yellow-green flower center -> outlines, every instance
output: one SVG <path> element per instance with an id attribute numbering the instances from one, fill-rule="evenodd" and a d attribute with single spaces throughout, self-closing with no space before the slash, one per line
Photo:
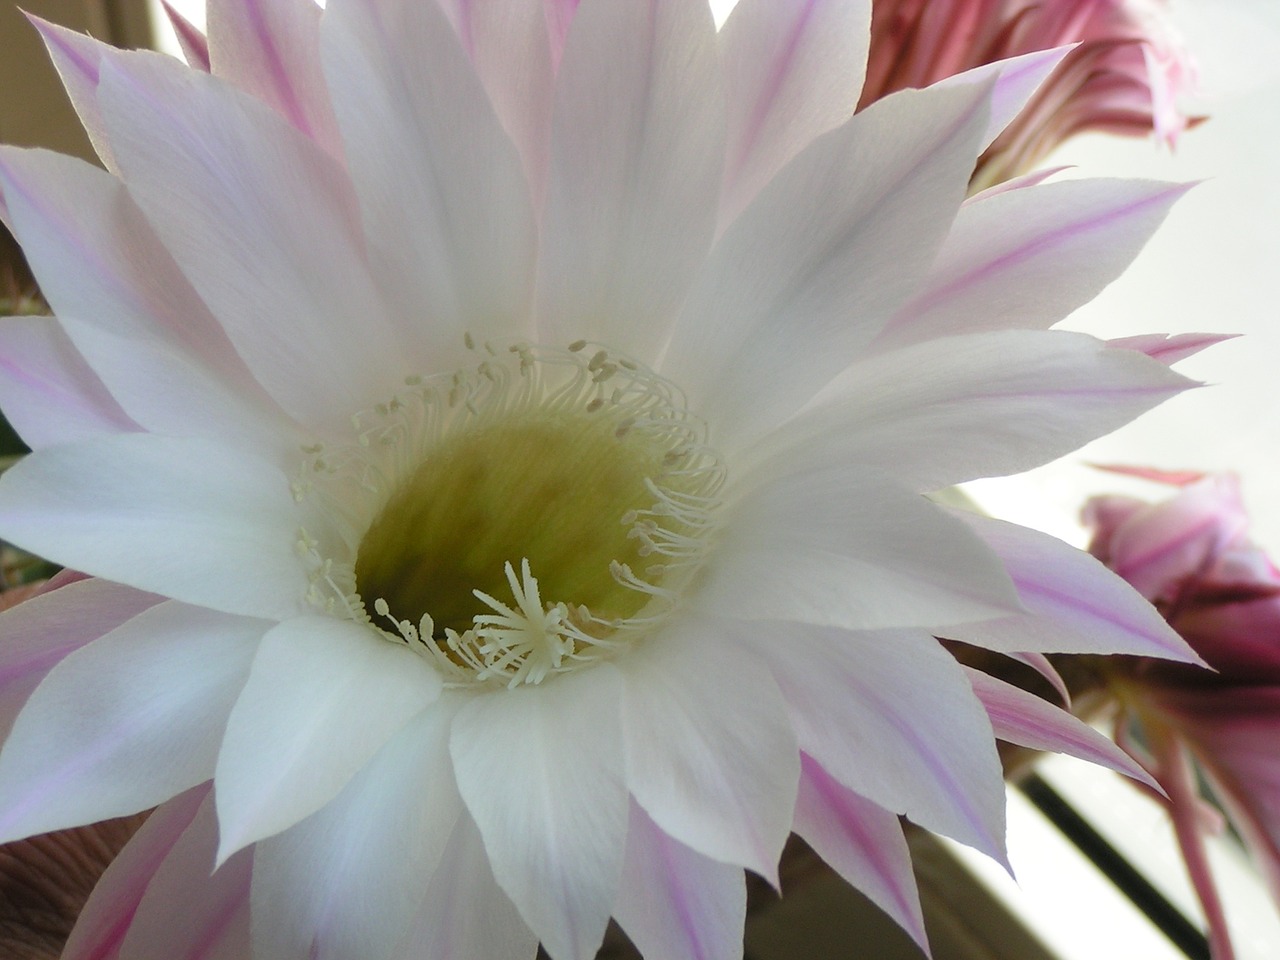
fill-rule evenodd
<path id="1" fill-rule="evenodd" d="M 311 601 L 352 617 L 429 657 L 452 683 L 533 683 L 613 654 L 649 630 L 669 612 L 705 551 L 714 526 L 724 466 L 706 444 L 703 425 L 686 411 L 678 390 L 652 372 L 578 342 L 565 351 L 516 346 L 500 353 L 486 346 L 476 367 L 442 377 L 411 378 L 402 394 L 357 418 L 358 443 L 340 452 L 313 446 L 295 489 L 300 497 L 321 494 L 353 532 L 350 564 L 322 556 L 305 532 L 299 540 L 313 572 Z"/>

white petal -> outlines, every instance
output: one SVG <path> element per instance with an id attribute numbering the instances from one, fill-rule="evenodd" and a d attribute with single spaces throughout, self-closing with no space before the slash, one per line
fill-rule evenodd
<path id="1" fill-rule="evenodd" d="M 799 772 L 798 749 L 787 718 L 787 709 L 770 674 L 761 665 L 743 657 L 730 624 L 695 620 L 678 623 L 617 663 L 624 677 L 623 720 L 629 790 L 661 831 L 702 855 L 748 868 L 767 878 L 776 878 L 777 864 L 790 827 Z"/>
<path id="2" fill-rule="evenodd" d="M 912 631 L 849 632 L 787 624 L 745 624 L 741 638 L 768 662 L 787 701 L 801 747 L 839 783 L 894 813 L 904 814 L 926 828 L 964 842 L 1003 862 L 1004 856 L 1004 786 L 990 723 L 958 663 L 932 636 Z"/>
<path id="3" fill-rule="evenodd" d="M 980 151 L 985 150 L 1028 104 L 1044 82 L 1075 46 L 1069 45 L 1046 50 L 1041 50 L 985 64 L 945 78 L 934 85 L 939 87 L 980 86 L 992 81 L 991 111 L 986 132 L 980 144 Z"/>
<path id="4" fill-rule="evenodd" d="M 71 653 L 160 602 L 161 598 L 102 580 L 86 579 L 73 582 L 33 597 L 0 613 L 0 688 L 0 737 L 7 737 L 13 721 L 31 693 L 49 671 Z"/>
<path id="5" fill-rule="evenodd" d="M 992 723 L 995 734 L 999 739 L 1034 749 L 1059 752 L 1101 765 L 1139 781 L 1159 792 L 1164 791 L 1145 769 L 1113 742 L 1067 711 L 1031 693 L 966 666 L 965 671 L 976 694 L 982 702 Z"/>
<path id="6" fill-rule="evenodd" d="M 122 945 L 119 960 L 244 960 L 249 954 L 250 930 L 250 887 L 253 864 L 253 853 L 244 850 L 214 871 L 214 858 L 218 835 L 213 796 L 206 796 L 191 823 L 159 866 L 142 899 Z"/>
<path id="7" fill-rule="evenodd" d="M 0 327 L 0 402 L 7 421 L 31 448 L 74 442 L 106 434 L 136 431 L 140 429 L 118 405 L 72 344 L 57 321 L 50 317 L 6 316 Z"/>
<path id="8" fill-rule="evenodd" d="M 401 645 L 380 639 L 368 626 L 322 616 L 304 616 L 277 625 L 265 635 L 242 692 L 228 720 L 215 775 L 221 835 L 219 861 L 244 846 L 284 830 L 327 804 L 404 724 L 439 697 L 440 677 L 424 660 Z"/>
<path id="9" fill-rule="evenodd" d="M 225 720 L 247 675 L 249 664 L 266 625 L 261 621 L 230 616 L 169 601 L 154 607 L 69 655 L 52 669 L 27 702 L 0 754 L 0 836 L 8 840 L 137 812 L 211 778 Z"/>
<path id="10" fill-rule="evenodd" d="M 566 343 L 585 336 L 648 362 L 663 346 L 671 319 L 705 255 L 714 231 L 724 147 L 724 112 L 714 24 L 706 0 L 636 0 L 626 3 L 600 2 L 584 4 L 574 16 L 557 78 L 549 176 L 541 253 L 538 314 L 547 340 Z"/>
<path id="11" fill-rule="evenodd" d="M 1047 328 L 1090 300 L 1125 270 L 1166 216 L 1173 203 L 1189 189 L 1189 185 L 1097 179 L 1068 181 L 1006 191 L 964 205 L 923 287 L 893 317 L 874 345 L 882 350 L 950 334 L 1009 328 Z"/>
<path id="12" fill-rule="evenodd" d="M 115 172 L 117 167 L 105 128 L 97 98 L 100 64 L 103 54 L 112 48 L 95 39 L 28 14 L 29 19 L 40 33 L 70 99 L 95 151 L 107 169 Z"/>
<path id="13" fill-rule="evenodd" d="M 727 148 L 720 222 L 726 226 L 789 160 L 820 135 L 844 123 L 854 112 L 863 80 L 869 40 L 871 4 L 865 0 L 810 0 L 780 4 L 769 0 L 739 0 L 719 33 L 728 110 Z"/>
<path id="14" fill-rule="evenodd" d="M 985 92 L 961 91 L 905 91 L 880 101 L 808 147 L 781 170 L 719 240 L 683 308 L 660 369 L 690 394 L 691 407 L 723 433 L 713 438 L 721 448 L 745 445 L 803 405 L 830 379 L 850 364 L 927 271 L 963 198 L 987 112 Z"/>
<path id="15" fill-rule="evenodd" d="M 187 829 L 209 792 L 209 784 L 203 784 L 179 795 L 156 809 L 107 867 L 84 905 L 62 953 L 61 960 L 118 960 L 120 946 L 129 929 L 129 924 L 157 870 Z"/>
<path id="16" fill-rule="evenodd" d="M 519 149 L 536 208 L 540 209 L 545 186 L 549 156 L 554 79 L 548 20 L 543 5 L 538 3 L 476 4 L 468 0 L 439 0 L 470 58 L 508 135 Z"/>
<path id="17" fill-rule="evenodd" d="M 123 407 L 140 425 L 157 432 L 220 436 L 276 452 L 290 432 L 280 412 L 246 368 L 224 332 L 173 262 L 119 181 L 88 163 L 44 151 L 8 149 L 0 151 L 0 185 L 10 206 L 15 229 L 43 292 L 76 346 Z"/>
<path id="18" fill-rule="evenodd" d="M 911 862 L 910 853 L 897 816 L 838 783 L 812 758 L 803 756 L 803 769 L 796 809 L 795 831 L 838 873 L 890 916 L 927 952 L 928 947 L 919 894 Z"/>
<path id="19" fill-rule="evenodd" d="M 248 616 L 283 619 L 301 610 L 308 582 L 295 548 L 301 516 L 289 491 L 289 481 L 276 467 L 214 441 L 160 437 L 144 434 L 123 434 L 108 438 L 49 448 L 30 454 L 0 477 L 0 527 L 8 540 L 61 565 L 194 604 Z"/>
<path id="20" fill-rule="evenodd" d="M 745 878 L 741 868 L 704 857 L 673 839 L 653 823 L 638 804 L 632 803 L 627 842 L 627 851 L 615 917 L 642 955 L 667 960 L 739 960 L 742 956 L 746 903 Z"/>
<path id="21" fill-rule="evenodd" d="M 401 331 L 387 318 L 367 269 L 354 195 L 343 171 L 319 147 L 260 102 L 203 73 L 188 70 L 170 58 L 138 52 L 104 57 L 99 95 L 114 150 L 131 193 L 197 292 L 222 324 L 255 376 L 293 417 L 321 431 L 346 428 L 353 413 L 386 399 L 389 389 L 423 362 L 409 331 Z"/>
<path id="22" fill-rule="evenodd" d="M 628 803 L 624 779 L 620 717 L 621 682 L 614 668 L 608 664 L 557 677 L 538 686 L 496 691 L 475 697 L 458 711 L 450 743 L 460 792 L 481 833 L 496 880 L 555 960 L 591 960 L 598 949 L 615 899 L 624 855 Z"/>
<path id="23" fill-rule="evenodd" d="M 1133 587 L 1090 555 L 1048 535 L 1010 523 L 961 511 L 954 511 L 1001 557 L 1030 615 L 946 628 L 946 636 L 1003 652 L 1027 651 L 1086 654 L 1125 654 L 1200 663 L 1198 656 Z"/>
<path id="24" fill-rule="evenodd" d="M 720 616 L 754 620 L 792 620 L 857 629 L 928 625 L 989 619 L 1022 611 L 1012 585 L 997 557 L 970 530 L 923 497 L 903 490 L 874 475 L 839 464 L 809 464 L 798 456 L 789 473 L 777 473 L 736 503 L 690 602 L 701 610 Z"/>
<path id="25" fill-rule="evenodd" d="M 1113 430 L 1166 399 L 1192 386 L 1193 382 L 1139 352 L 1112 349 L 1088 335 L 1056 331 L 1008 330 L 942 338 L 883 354 L 849 369 L 818 404 L 774 436 L 783 462 L 797 456 L 821 456 L 831 461 L 884 465 L 897 480 L 914 489 L 930 491 L 978 477 L 1001 476 L 1023 471 L 1075 450 L 1084 443 Z M 812 447 L 816 453 L 802 454 L 801 447 Z"/>
<path id="26" fill-rule="evenodd" d="M 462 359 L 464 331 L 479 337 L 522 334 L 532 295 L 536 238 L 529 192 L 518 153 L 502 129 L 482 85 L 438 5 L 422 0 L 334 0 L 327 9 L 322 30 L 323 56 L 362 209 L 375 277 L 404 324 L 429 336 L 433 368 L 448 370 L 452 355 Z"/>
<path id="27" fill-rule="evenodd" d="M 401 960 L 395 949 L 419 905 L 424 880 L 435 871 L 462 808 L 453 779 L 447 744 L 452 708 L 438 702 L 403 727 L 326 807 L 286 831 L 258 842 L 254 848 L 253 906 L 255 955 L 280 960 Z"/>
<path id="28" fill-rule="evenodd" d="M 319 50 L 319 27 L 321 8 L 312 0 L 221 0 L 208 5 L 207 29 L 211 71 L 268 104 L 291 124 L 339 160 L 342 156 L 342 144 L 321 69 Z"/>
<path id="29" fill-rule="evenodd" d="M 470 816 L 464 814 L 457 819 L 439 865 L 424 887 L 420 909 L 395 956 L 420 960 L 531 960 L 537 952 L 538 939 L 494 879 L 482 838 Z"/>

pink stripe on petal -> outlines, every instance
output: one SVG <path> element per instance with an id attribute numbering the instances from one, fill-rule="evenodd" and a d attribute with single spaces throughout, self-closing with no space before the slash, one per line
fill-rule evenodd
<path id="1" fill-rule="evenodd" d="M 1108 347 L 1120 349 L 1133 349 L 1169 365 L 1194 355 L 1211 346 L 1237 338 L 1237 334 L 1190 333 L 1177 335 L 1159 334 L 1143 335 L 1107 340 Z"/>
<path id="2" fill-rule="evenodd" d="M 108 170 L 116 172 L 117 168 L 97 99 L 100 61 L 103 51 L 111 48 L 94 39 L 28 14 L 28 18 L 41 35 L 73 105 L 95 150 Z"/>
<path id="3" fill-rule="evenodd" d="M 207 37 L 173 8 L 167 0 L 161 0 L 165 12 L 189 66 L 206 72 L 210 72 L 210 60 Z"/>
<path id="4" fill-rule="evenodd" d="M 965 667 L 971 685 L 986 709 L 996 735 L 1000 739 L 1034 749 L 1063 753 L 1109 768 L 1162 792 L 1162 788 L 1142 766 L 1110 740 L 1068 712 L 1026 691 L 976 670 Z"/>

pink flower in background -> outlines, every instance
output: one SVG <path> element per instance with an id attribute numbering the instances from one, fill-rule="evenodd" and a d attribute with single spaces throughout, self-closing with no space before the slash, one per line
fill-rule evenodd
<path id="1" fill-rule="evenodd" d="M 1141 757 L 1168 794 L 1180 845 L 1209 920 L 1215 960 L 1232 957 L 1230 940 L 1203 848 L 1201 832 L 1207 820 L 1194 775 L 1195 766 L 1204 773 L 1280 903 L 1280 570 L 1248 536 L 1248 523 L 1235 476 L 1124 470 L 1178 487 L 1177 495 L 1157 504 L 1119 495 L 1095 498 L 1085 508 L 1085 522 L 1094 530 L 1091 551 L 1145 594 L 1214 671 L 1142 659 L 1116 658 L 1099 665 L 1122 705 L 1120 741 Z M 1136 718 L 1149 746 L 1144 750 L 1128 739 L 1122 724 Z"/>
<path id="2" fill-rule="evenodd" d="M 1195 66 L 1168 17 L 1164 0 L 874 0 L 871 52 L 861 106 L 899 89 L 924 86 L 985 63 L 1069 44 L 1078 44 L 1028 106 L 987 150 L 974 181 L 983 187 L 1031 170 L 1045 155 L 1074 134 L 1091 130 L 1133 136 L 1154 135 L 1172 147 L 1182 131 L 1194 122 L 1178 105 L 1195 87 Z"/>
<path id="3" fill-rule="evenodd" d="M 15 690 L 0 762 L 0 836 L 11 839 L 161 805 L 94 892 L 64 957 L 160 960 L 194 955 L 272 960 L 386 960 L 407 956 L 529 960 L 539 941 L 556 960 L 588 960 L 612 915 L 646 954 L 665 960 L 740 957 L 746 868 L 769 878 L 792 828 L 923 943 L 922 922 L 899 815 L 1003 858 L 1004 793 L 994 736 L 1143 772 L 1066 712 L 956 663 L 935 639 L 941 632 L 999 651 L 1194 656 L 1142 598 L 1091 557 L 1032 531 L 947 512 L 925 495 L 971 478 L 1017 472 L 1066 453 L 1191 385 L 1144 352 L 1049 328 L 1121 273 L 1185 187 L 1073 180 L 964 201 L 977 158 L 1062 56 L 1043 53 L 932 89 L 899 92 L 854 115 L 871 13 L 867 1 L 743 0 L 718 34 L 703 0 L 468 3 L 370 0 L 221 0 L 210 5 L 208 37 L 182 30 L 188 62 L 107 47 L 46 23 L 39 26 L 106 169 L 40 151 L 0 150 L 0 213 L 23 245 L 56 318 L 13 318 L 0 327 L 0 403 L 34 452 L 0 478 L 0 537 L 92 576 L 0 614 L 0 694 Z M 1026 608 L 1041 617 L 1033 630 L 1003 622 Z"/>

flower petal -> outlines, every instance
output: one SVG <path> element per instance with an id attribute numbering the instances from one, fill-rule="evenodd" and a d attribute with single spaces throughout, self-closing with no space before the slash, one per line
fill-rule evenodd
<path id="1" fill-rule="evenodd" d="M 168 601 L 151 608 L 61 660 L 37 688 L 18 717 L 0 755 L 0 835 L 4 841 L 138 812 L 210 778 L 223 728 L 266 624 Z"/>
<path id="2" fill-rule="evenodd" d="M 84 905 L 62 953 L 62 960 L 118 960 L 120 947 L 145 893 L 161 864 L 188 828 L 208 793 L 210 785 L 206 783 L 180 794 L 157 808 L 108 866 Z"/>
<path id="3" fill-rule="evenodd" d="M 187 64 L 194 69 L 210 72 L 211 67 L 207 37 L 182 15 L 166 0 L 161 0 L 161 5 L 166 16 L 169 21 Z"/>
<path id="4" fill-rule="evenodd" d="M 395 957 L 415 957 L 419 960 L 527 960 L 537 953 L 538 940 L 495 880 L 481 835 L 471 817 L 464 812 L 456 821 L 438 866 L 424 887 L 421 906 Z"/>
<path id="5" fill-rule="evenodd" d="M 797 799 L 795 830 L 830 866 L 899 924 L 927 954 L 928 945 L 919 895 L 908 847 L 897 816 L 838 783 L 811 757 L 803 755 L 799 795 Z"/>
<path id="6" fill-rule="evenodd" d="M 894 315 L 874 345 L 883 350 L 950 334 L 1009 328 L 1047 328 L 1093 298 L 1127 268 L 1166 216 L 1175 201 L 1190 189 L 1189 185 L 1136 181 L 1096 179 L 1058 182 L 990 195 L 963 207 L 922 288 Z"/>
<path id="7" fill-rule="evenodd" d="M 206 795 L 195 817 L 161 863 L 142 898 L 120 950 L 119 960 L 242 960 L 249 956 L 250 930 L 250 886 L 253 869 L 253 852 L 242 851 L 214 871 L 214 858 L 218 834 L 213 797 Z"/>
<path id="8" fill-rule="evenodd" d="M 584 672 L 557 677 L 543 685 L 491 692 L 474 697 L 458 711 L 450 743 L 459 790 L 480 831 L 496 880 L 556 960 L 592 960 L 600 944 L 615 898 L 622 867 L 627 816 L 619 709 L 621 682 L 614 668 L 606 663 Z"/>
<path id="9" fill-rule="evenodd" d="M 255 844 L 253 902 L 256 955 L 304 960 L 387 960 L 404 956 L 395 950 L 419 905 L 423 880 L 435 871 L 462 808 L 453 779 L 447 739 L 454 705 L 438 702 L 405 725 L 326 806 L 294 827 Z"/>
<path id="10" fill-rule="evenodd" d="M 639 805 L 632 802 L 626 856 L 615 916 L 642 955 L 670 960 L 738 960 L 743 954 L 743 930 L 746 908 L 745 878 L 741 868 L 704 857 L 679 843 L 655 825 Z"/>
<path id="11" fill-rule="evenodd" d="M 246 845 L 285 830 L 327 804 L 373 756 L 417 714 L 437 699 L 442 686 L 438 674 L 421 658 L 400 645 L 381 640 L 368 626 L 323 616 L 303 616 L 281 623 L 265 634 L 243 689 L 228 719 L 215 774 L 220 830 L 219 863 Z"/>
<path id="12" fill-rule="evenodd" d="M 420 344 L 388 319 L 366 267 L 357 204 L 344 173 L 321 149 L 260 102 L 211 77 L 157 54 L 113 52 L 103 63 L 99 97 L 114 150 L 130 192 L 197 292 L 216 316 L 258 380 L 294 418 L 322 432 L 348 427 L 352 414 L 387 398 L 388 384 L 397 384 L 423 362 Z"/>
<path id="13" fill-rule="evenodd" d="M 927 829 L 952 837 L 1004 862 L 1004 787 L 989 720 L 956 660 L 931 636 L 913 631 L 851 632 L 791 624 L 745 624 L 741 639 L 768 663 L 786 699 L 802 750 L 826 770 L 832 779 L 894 813 L 903 814 Z"/>
<path id="14" fill-rule="evenodd" d="M 114 437 L 49 448 L 30 454 L 0 477 L 0 518 L 7 539 L 40 556 L 78 570 L 187 602 L 236 614 L 282 620 L 299 612 L 309 583 L 296 551 L 302 517 L 290 494 L 288 480 L 276 467 L 217 442 L 125 433 Z"/>
<path id="15" fill-rule="evenodd" d="M 51 669 L 68 655 L 160 602 L 162 598 L 103 580 L 85 579 L 41 593 L 0 613 L 0 634 L 5 638 L 0 647 L 0 737 L 7 737 L 13 723 L 26 700 Z"/>
<path id="16" fill-rule="evenodd" d="M 799 771 L 796 743 L 787 718 L 787 709 L 770 674 L 761 665 L 743 657 L 733 641 L 734 624 L 695 620 L 678 624 L 616 664 L 624 676 L 623 721 L 629 791 L 659 829 L 699 854 L 750 869 L 768 879 L 776 880 L 777 863 L 790 828 Z"/>
<path id="17" fill-rule="evenodd" d="M 95 39 L 28 14 L 28 18 L 40 33 L 71 101 L 97 155 L 108 170 L 114 172 L 118 170 L 97 98 L 97 91 L 102 55 L 113 48 Z"/>
<path id="18" fill-rule="evenodd" d="M 1158 784 L 1145 769 L 1113 742 L 1065 710 L 1033 694 L 966 666 L 965 671 L 975 692 L 986 710 L 997 738 L 1026 747 L 1063 753 L 1106 767 L 1163 792 Z"/>
<path id="19" fill-rule="evenodd" d="M 990 118 L 980 149 L 985 150 L 1024 109 L 1046 80 L 1076 46 L 1066 45 L 987 63 L 948 77 L 934 85 L 941 87 L 978 86 L 993 81 Z"/>
<path id="20" fill-rule="evenodd" d="M 1197 663 L 1200 658 L 1141 595 L 1092 556 L 1053 537 L 1017 525 L 956 510 L 953 514 L 964 521 L 1001 557 L 1030 615 L 946 628 L 946 636 L 1002 652 L 1031 651 L 1055 653 L 1128 654 Z"/>
<path id="21" fill-rule="evenodd" d="M 739 0 L 719 33 L 728 109 L 727 149 L 720 217 L 722 227 L 732 221 L 787 162 L 820 135 L 844 123 L 854 112 L 863 78 L 869 39 L 871 4 L 865 0 L 808 0 L 782 4 L 769 0 Z"/>
<path id="22" fill-rule="evenodd" d="M 0 186 L 10 207 L 15 229 L 41 288 L 73 342 L 127 413 L 141 425 L 156 432 L 219 436 L 278 453 L 291 431 L 280 411 L 249 372 L 222 329 L 186 281 L 118 180 L 85 162 L 44 151 L 7 149 L 0 151 Z"/>
<path id="23" fill-rule="evenodd" d="M 106 434 L 136 431 L 140 429 L 119 406 L 70 341 L 56 320 L 48 317 L 13 316 L 5 318 L 0 327 L 0 401 L 7 421 L 32 449 L 60 443 L 70 443 Z"/>
<path id="24" fill-rule="evenodd" d="M 684 305 L 659 369 L 688 392 L 691 407 L 717 428 L 720 449 L 745 446 L 807 402 L 825 383 L 852 363 L 926 272 L 962 200 L 986 116 L 986 92 L 962 91 L 905 91 L 880 101 L 809 146 L 781 170 L 718 241 Z"/>
<path id="25" fill-rule="evenodd" d="M 1009 330 L 949 337 L 922 343 L 884 354 L 850 368 L 813 408 L 787 425 L 781 459 L 794 458 L 802 445 L 817 448 L 828 460 L 892 465 L 893 477 L 917 490 L 931 491 L 973 478 L 1008 475 L 1040 465 L 1118 427 L 1166 399 L 1195 384 L 1160 363 L 1134 351 L 1109 349 L 1103 342 L 1083 334 L 1054 331 Z"/>
<path id="26" fill-rule="evenodd" d="M 540 209 L 545 188 L 549 157 L 554 78 L 548 19 L 543 6 L 537 3 L 493 4 L 476 4 L 468 0 L 439 0 L 472 62 L 507 133 L 519 150 L 536 208 Z"/>
<path id="27" fill-rule="evenodd" d="M 535 229 L 528 187 L 517 151 L 503 130 L 481 84 L 437 4 L 418 0 L 333 0 L 325 15 L 322 33 L 323 56 L 363 213 L 374 276 L 403 325 L 429 338 L 433 369 L 446 370 L 464 354 L 463 332 L 483 337 L 525 335 L 534 275 Z"/>
<path id="28" fill-rule="evenodd" d="M 798 459 L 789 472 L 769 478 L 737 503 L 689 603 L 716 616 L 755 620 L 792 620 L 857 629 L 948 624 L 1009 615 L 1022 609 L 999 559 L 961 524 L 921 496 L 900 489 L 878 477 L 840 464 L 815 466 Z"/>
<path id="29" fill-rule="evenodd" d="M 705 0 L 635 0 L 629 3 L 588 2 L 574 16 L 557 79 L 550 166 L 541 251 L 538 306 L 544 341 L 566 343 L 581 338 L 604 341 L 617 350 L 648 362 L 662 346 L 672 317 L 704 257 L 714 231 L 723 158 L 724 116 L 714 23 Z"/>
<path id="30" fill-rule="evenodd" d="M 208 5 L 207 27 L 208 51 L 212 72 L 269 105 L 292 125 L 341 162 L 343 154 L 342 142 L 321 69 L 319 49 L 320 7 L 311 0 L 222 0 Z"/>

